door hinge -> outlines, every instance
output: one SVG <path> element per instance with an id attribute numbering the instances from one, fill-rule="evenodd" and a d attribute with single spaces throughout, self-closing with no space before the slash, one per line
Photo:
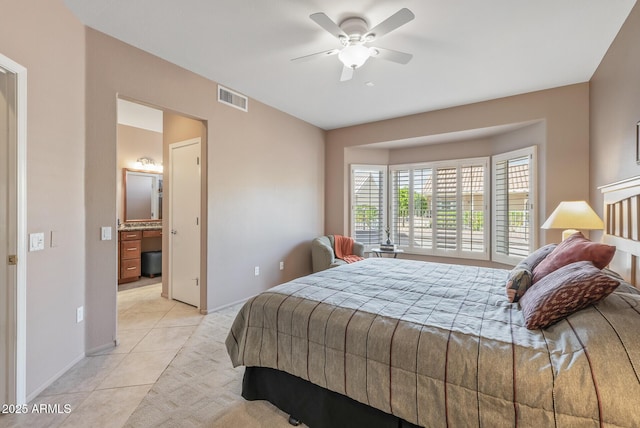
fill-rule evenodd
<path id="1" fill-rule="evenodd" d="M 197 163 L 196 161 L 197 165 L 200 165 L 200 158 L 198 155 L 197 159 Z"/>
<path id="2" fill-rule="evenodd" d="M 17 256 L 15 255 L 8 255 L 8 265 L 17 265 Z"/>
<path id="3" fill-rule="evenodd" d="M 199 226 L 199 217 L 196 217 L 196 225 Z"/>

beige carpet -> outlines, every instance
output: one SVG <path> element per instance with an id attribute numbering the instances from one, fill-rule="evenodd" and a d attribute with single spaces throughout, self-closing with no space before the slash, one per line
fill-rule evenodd
<path id="1" fill-rule="evenodd" d="M 131 416 L 125 426 L 133 428 L 146 427 L 201 427 L 230 428 L 277 427 L 290 428 L 287 415 L 267 402 L 261 401 L 248 402 L 240 396 L 244 367 L 233 369 L 224 344 L 230 326 L 240 305 L 207 315 Z"/>

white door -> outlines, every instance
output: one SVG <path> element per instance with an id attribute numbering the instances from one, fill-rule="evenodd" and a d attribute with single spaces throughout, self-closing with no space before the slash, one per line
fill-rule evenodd
<path id="1" fill-rule="evenodd" d="M 169 255 L 170 261 L 169 289 L 171 298 L 200 308 L 200 263 L 201 243 L 200 235 L 201 193 L 201 180 L 200 165 L 201 145 L 200 138 L 169 144 L 169 160 L 170 176 L 169 185 L 170 211 L 169 215 L 170 243 Z"/>
<path id="2" fill-rule="evenodd" d="M 13 285 L 15 281 L 7 263 L 9 252 L 9 243 L 8 232 L 9 228 L 8 209 L 8 204 L 2 203 L 0 207 L 0 303 L 0 342 L 4 346 L 0 347 L 0 404 L 7 403 L 8 393 L 8 366 L 9 356 L 7 351 L 12 344 L 8 335 L 9 321 L 9 311 L 13 309 L 9 305 L 9 286 Z M 11 76 L 6 70 L 0 68 L 0 201 L 6 201 L 8 196 L 9 166 L 9 103 L 9 80 Z"/>
<path id="3" fill-rule="evenodd" d="M 26 69 L 0 54 L 0 202 L 0 272 L 0 403 L 25 404 L 26 326 L 26 249 L 23 241 L 17 238 L 26 236 L 26 186 Z"/>

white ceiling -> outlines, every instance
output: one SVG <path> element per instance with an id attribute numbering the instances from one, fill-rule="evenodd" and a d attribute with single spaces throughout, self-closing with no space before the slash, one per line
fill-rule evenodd
<path id="1" fill-rule="evenodd" d="M 591 77 L 634 4 L 636 0 L 404 0 L 400 1 L 296 0 L 181 0 L 64 0 L 68 7 L 87 25 L 324 129 L 331 129 L 587 81 Z M 415 56 L 409 64 L 401 65 L 379 59 L 371 59 L 347 82 L 339 82 L 342 66 L 335 55 L 307 62 L 291 62 L 291 58 L 339 47 L 337 40 L 309 18 L 311 13 L 324 12 L 337 23 L 350 16 L 363 16 L 373 27 L 403 7 L 409 8 L 416 16 L 414 20 L 379 39 L 372 45 L 411 53 Z"/>
<path id="2" fill-rule="evenodd" d="M 140 104 L 122 99 L 117 99 L 117 122 L 120 124 L 144 129 L 160 133 L 163 133 L 163 111 Z"/>

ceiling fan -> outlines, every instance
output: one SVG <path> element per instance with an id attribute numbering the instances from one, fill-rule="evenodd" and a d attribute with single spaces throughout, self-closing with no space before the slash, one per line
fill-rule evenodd
<path id="1" fill-rule="evenodd" d="M 324 56 L 338 55 L 338 58 L 344 65 L 340 81 L 346 81 L 352 78 L 355 69 L 360 67 L 370 58 L 379 58 L 406 65 L 412 58 L 412 54 L 389 49 L 367 46 L 368 44 L 414 19 L 415 15 L 408 8 L 403 8 L 370 30 L 366 20 L 360 17 L 353 17 L 345 19 L 338 25 L 322 12 L 311 14 L 310 18 L 340 41 L 342 48 L 324 51 L 292 59 L 292 61 L 304 61 Z"/>

